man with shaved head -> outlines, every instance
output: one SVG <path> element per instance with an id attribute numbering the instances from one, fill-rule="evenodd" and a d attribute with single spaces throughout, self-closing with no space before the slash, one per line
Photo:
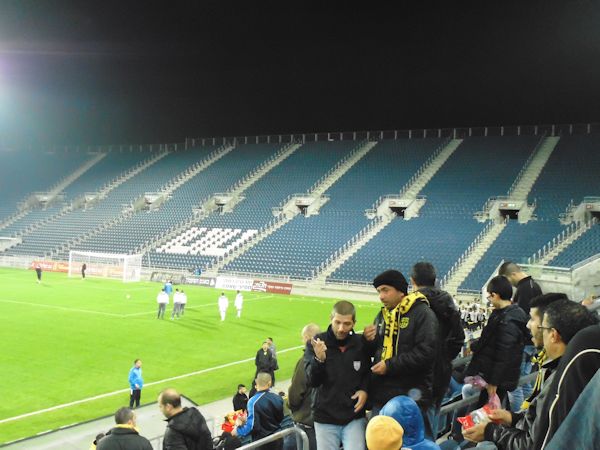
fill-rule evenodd
<path id="1" fill-rule="evenodd" d="M 290 386 L 288 392 L 288 405 L 292 413 L 292 417 L 296 425 L 305 431 L 309 439 L 309 446 L 310 450 L 316 450 L 316 441 L 314 427 L 314 422 L 311 410 L 311 403 L 314 392 L 314 388 L 308 386 L 304 364 L 304 354 L 297 362 Z M 303 351 L 314 336 L 320 333 L 320 329 L 318 325 L 311 323 L 304 327 L 301 333 L 301 338 L 305 347 Z"/>
<path id="2" fill-rule="evenodd" d="M 524 272 L 520 266 L 512 262 L 508 261 L 499 266 L 499 275 L 507 278 L 516 290 L 511 300 L 518 305 L 529 316 L 532 299 L 543 294 L 539 285 L 535 282 L 531 276 Z M 519 410 L 524 400 L 531 396 L 533 388 L 530 382 L 518 387 L 509 393 L 514 413 Z M 521 377 L 531 373 L 532 367 L 532 358 L 537 350 L 534 346 L 527 343 L 524 348 L 520 373 Z M 531 334 L 527 333 L 526 341 L 531 340 Z"/>
<path id="3" fill-rule="evenodd" d="M 181 395 L 174 389 L 170 388 L 162 391 L 158 398 L 159 409 L 166 418 L 168 423 L 163 442 L 163 450 L 213 450 L 212 437 L 205 420 L 201 413 L 196 408 L 182 408 L 181 403 Z"/>
<path id="4" fill-rule="evenodd" d="M 257 392 L 249 401 L 247 406 L 248 412 L 246 421 L 238 426 L 233 430 L 232 435 L 237 436 L 244 436 L 251 435 L 253 441 L 255 441 L 268 436 L 279 430 L 280 424 L 284 417 L 283 410 L 283 399 L 278 395 L 270 391 L 272 381 L 271 374 L 264 372 L 259 372 L 255 380 Z M 282 450 L 282 440 L 278 440 L 267 444 L 259 447 L 264 450 Z"/>
<path id="5" fill-rule="evenodd" d="M 539 285 L 534 281 L 532 277 L 523 271 L 519 265 L 509 261 L 504 263 L 500 266 L 498 274 L 507 278 L 516 289 L 515 293 L 512 300 L 524 310 L 526 314 L 529 314 L 531 298 L 532 299 L 542 294 L 542 291 Z"/>
<path id="6" fill-rule="evenodd" d="M 124 448 L 131 450 L 152 450 L 152 444 L 144 437 L 140 436 L 137 428 L 135 412 L 131 409 L 126 407 L 121 407 L 114 415 L 116 426 L 112 429 L 103 437 L 97 440 L 97 450 L 116 450 Z"/>

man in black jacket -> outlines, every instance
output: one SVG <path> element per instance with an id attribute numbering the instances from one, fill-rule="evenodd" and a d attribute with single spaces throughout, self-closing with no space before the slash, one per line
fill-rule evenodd
<path id="1" fill-rule="evenodd" d="M 256 368 L 255 379 L 259 372 L 269 373 L 271 376 L 273 386 L 275 383 L 275 379 L 274 372 L 277 365 L 276 359 L 272 351 L 270 351 L 268 342 L 266 341 L 262 343 L 261 349 L 258 350 L 255 359 L 255 364 Z"/>
<path id="2" fill-rule="evenodd" d="M 315 389 L 307 385 L 306 373 L 304 366 L 304 354 L 297 362 L 288 391 L 287 403 L 291 412 L 295 424 L 306 432 L 309 439 L 309 450 L 316 450 L 316 440 L 314 428 L 314 421 L 312 416 L 311 405 L 313 396 Z M 303 343 L 305 347 L 320 331 L 320 327 L 312 322 L 303 328 L 301 335 Z M 295 437 L 292 437 L 295 443 Z"/>
<path id="3" fill-rule="evenodd" d="M 304 357 L 307 385 L 316 389 L 312 407 L 317 445 L 319 449 L 339 449 L 341 442 L 345 450 L 362 450 L 366 449 L 365 438 L 366 421 L 365 412 L 369 375 L 370 359 L 364 348 L 364 340 L 353 332 L 356 319 L 354 304 L 345 301 L 335 303 L 331 316 L 331 323 L 327 331 L 318 335 L 307 343 Z"/>
<path id="4" fill-rule="evenodd" d="M 196 408 L 182 408 L 181 403 L 181 395 L 174 389 L 165 389 L 159 394 L 158 401 L 159 408 L 168 422 L 165 434 L 163 440 L 163 450 L 213 450 L 212 437 L 205 420 L 201 413 Z"/>
<path id="5" fill-rule="evenodd" d="M 245 411 L 247 410 L 248 396 L 246 393 L 246 388 L 244 384 L 239 384 L 237 391 L 232 400 L 234 412 L 240 410 Z"/>
<path id="6" fill-rule="evenodd" d="M 438 354 L 435 360 L 433 391 L 433 401 L 434 407 L 427 411 L 431 413 L 429 418 L 432 423 L 434 437 L 436 437 L 438 416 L 442 401 L 448 389 L 452 372 L 452 361 L 460 352 L 464 343 L 465 336 L 461 321 L 460 314 L 451 295 L 447 292 L 435 287 L 436 273 L 434 266 L 428 262 L 418 262 L 413 266 L 410 277 L 413 291 L 417 291 L 425 295 L 431 308 L 435 314 L 439 323 L 437 348 Z"/>
<path id="7" fill-rule="evenodd" d="M 532 299 L 542 294 L 542 291 L 539 285 L 515 263 L 508 261 L 501 265 L 498 274 L 507 278 L 516 289 L 512 299 L 514 303 L 518 304 L 528 316 L 530 310 L 530 304 Z M 518 411 L 524 401 L 531 395 L 532 387 L 530 383 L 518 387 L 509 394 L 514 411 Z M 520 376 L 524 376 L 530 374 L 532 369 L 531 359 L 535 353 L 535 347 L 526 342 L 524 349 L 520 372 Z M 532 337 L 527 333 L 527 340 Z"/>
<path id="8" fill-rule="evenodd" d="M 451 362 L 458 356 L 464 343 L 465 336 L 461 321 L 460 314 L 452 297 L 448 292 L 435 287 L 436 273 L 434 266 L 428 262 L 419 262 L 413 266 L 411 274 L 411 281 L 414 291 L 418 291 L 427 297 L 430 306 L 438 320 L 439 326 L 438 343 L 439 355 L 434 372 L 434 384 L 433 399 L 438 407 L 446 392 L 450 381 L 452 367 Z"/>
<path id="9" fill-rule="evenodd" d="M 544 435 L 548 429 L 547 422 L 543 419 L 549 415 L 543 411 L 548 409 L 547 405 L 555 399 L 556 395 L 550 393 L 557 367 L 562 364 L 561 360 L 567 349 L 567 345 L 577 333 L 597 321 L 583 306 L 564 298 L 559 298 L 546 306 L 543 321 L 538 327 L 532 327 L 532 320 L 528 324 L 534 336 L 539 335 L 548 360 L 544 366 L 545 381 L 540 391 L 525 412 L 513 413 L 503 409 L 492 411 L 491 418 L 501 423 L 490 422 L 479 424 L 463 432 L 465 438 L 475 442 L 485 440 L 493 442 L 500 448 L 506 450 L 527 450 L 536 448 L 536 441 L 541 441 L 540 436 Z M 532 303 L 532 312 L 534 308 L 536 298 Z M 559 294 L 550 294 L 557 297 Z"/>
<path id="10" fill-rule="evenodd" d="M 507 278 L 516 289 L 513 299 L 513 302 L 519 305 L 523 309 L 526 314 L 529 314 L 530 303 L 533 298 L 542 294 L 542 291 L 539 285 L 535 282 L 531 276 L 524 272 L 522 270 L 519 265 L 509 261 L 507 261 L 500 266 L 498 274 Z"/>
<path id="11" fill-rule="evenodd" d="M 511 302 L 512 288 L 509 281 L 504 276 L 496 276 L 490 280 L 487 286 L 488 298 L 495 309 L 490 316 L 487 324 L 483 329 L 480 339 L 471 345 L 473 356 L 465 372 L 467 376 L 479 375 L 488 383 L 486 389 L 482 390 L 477 407 L 485 405 L 490 397 L 497 394 L 502 402 L 506 397 L 508 391 L 515 389 L 518 383 L 524 344 L 527 319 L 525 312 L 517 305 Z"/>
<path id="12" fill-rule="evenodd" d="M 377 276 L 373 282 L 383 306 L 372 325 L 367 326 L 364 331 L 364 338 L 370 352 L 374 358 L 369 395 L 373 410 L 375 414 L 392 398 L 401 395 L 412 395 L 417 402 L 424 416 L 426 435 L 433 438 L 433 430 L 431 421 L 426 413 L 433 405 L 433 380 L 434 364 L 437 356 L 438 330 L 438 321 L 425 296 L 418 291 L 408 294 L 408 283 L 401 272 L 394 270 L 389 270 Z"/>
<path id="13" fill-rule="evenodd" d="M 112 429 L 103 437 L 98 441 L 97 450 L 117 450 L 125 448 L 128 450 L 152 450 L 152 446 L 148 439 L 140 436 L 136 428 L 136 419 L 135 414 L 130 408 L 124 407 L 118 410 L 115 414 L 115 419 L 116 427 Z"/>

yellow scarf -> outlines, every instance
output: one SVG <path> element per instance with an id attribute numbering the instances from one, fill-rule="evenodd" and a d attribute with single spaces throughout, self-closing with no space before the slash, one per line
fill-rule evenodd
<path id="1" fill-rule="evenodd" d="M 521 410 L 527 410 L 534 398 L 538 395 L 541 390 L 544 379 L 545 373 L 542 366 L 547 361 L 547 357 L 545 349 L 542 349 L 538 354 L 533 356 L 531 362 L 538 365 L 538 371 L 531 395 L 526 399 L 523 402 L 521 406 Z"/>
<path id="2" fill-rule="evenodd" d="M 133 426 L 129 424 L 118 424 L 114 427 L 116 428 L 120 428 L 131 429 L 139 433 L 140 431 L 138 427 L 137 426 Z"/>
<path id="3" fill-rule="evenodd" d="M 395 308 L 389 310 L 385 307 L 382 308 L 382 315 L 385 324 L 385 328 L 381 361 L 386 360 L 391 358 L 397 351 L 397 344 L 399 329 L 407 328 L 409 324 L 409 317 L 404 317 L 400 318 L 400 316 L 406 314 L 417 300 L 426 302 L 429 305 L 428 301 L 424 295 L 417 291 L 405 296 Z"/>

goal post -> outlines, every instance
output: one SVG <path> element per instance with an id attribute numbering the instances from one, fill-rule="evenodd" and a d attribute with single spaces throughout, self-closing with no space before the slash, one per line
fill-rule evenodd
<path id="1" fill-rule="evenodd" d="M 85 276 L 108 278 L 120 279 L 124 282 L 131 282 L 140 281 L 141 277 L 142 254 L 137 254 L 133 255 L 105 253 L 71 250 L 69 254 L 68 277 L 81 276 L 83 264 L 86 264 Z"/>

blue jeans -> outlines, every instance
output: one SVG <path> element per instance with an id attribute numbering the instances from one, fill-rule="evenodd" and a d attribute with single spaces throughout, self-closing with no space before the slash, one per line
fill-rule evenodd
<path id="1" fill-rule="evenodd" d="M 361 418 L 352 421 L 345 425 L 324 424 L 315 422 L 315 430 L 317 445 L 318 449 L 329 449 L 334 450 L 339 448 L 342 442 L 344 450 L 366 450 L 365 436 L 366 426 L 366 418 Z"/>

